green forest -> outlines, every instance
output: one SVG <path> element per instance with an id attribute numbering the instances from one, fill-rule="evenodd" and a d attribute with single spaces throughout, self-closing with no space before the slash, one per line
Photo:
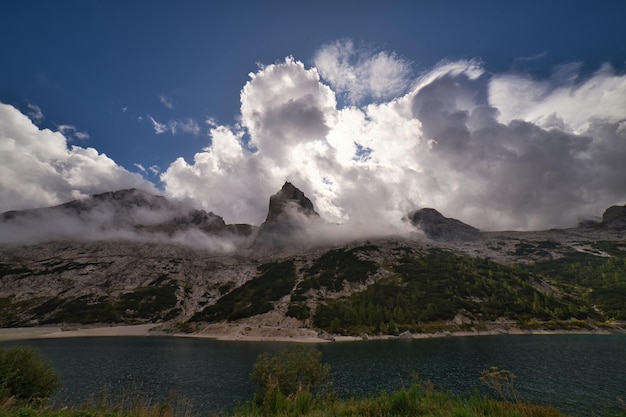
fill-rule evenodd
<path id="1" fill-rule="evenodd" d="M 524 323 L 532 319 L 547 321 L 552 320 L 584 320 L 591 316 L 597 319 L 601 318 L 599 314 L 594 313 L 588 300 L 570 295 L 558 294 L 543 287 L 543 276 L 529 268 L 518 266 L 507 266 L 484 259 L 466 256 L 440 249 L 432 249 L 425 254 L 407 254 L 394 265 L 395 279 L 376 282 L 363 291 L 345 299 L 329 299 L 318 307 L 313 316 L 315 326 L 337 333 L 354 334 L 361 332 L 388 333 L 392 334 L 407 330 L 416 331 L 423 330 L 423 323 L 452 320 L 459 313 L 473 321 L 494 320 L 502 317 Z"/>
<path id="2" fill-rule="evenodd" d="M 397 335 L 406 331 L 416 332 L 480 330 L 484 323 L 502 320 L 515 323 L 520 328 L 571 329 L 613 328 L 613 321 L 626 319 L 626 246 L 620 242 L 596 242 L 585 251 L 569 251 L 554 259 L 545 252 L 559 243 L 541 242 L 539 244 L 519 243 L 515 250 L 526 255 L 543 251 L 541 262 L 512 265 L 506 265 L 484 258 L 469 256 L 441 248 L 419 249 L 398 246 L 381 264 L 380 247 L 369 245 L 329 250 L 308 262 L 292 259 L 264 264 L 258 267 L 257 276 L 240 287 L 228 291 L 218 301 L 196 314 L 190 321 L 231 321 L 271 311 L 278 300 L 289 295 L 286 314 L 333 334 L 356 335 L 364 333 Z M 361 290 L 348 291 L 349 296 L 341 296 L 343 289 L 360 285 Z M 376 274 L 383 268 L 387 268 L 384 275 Z"/>

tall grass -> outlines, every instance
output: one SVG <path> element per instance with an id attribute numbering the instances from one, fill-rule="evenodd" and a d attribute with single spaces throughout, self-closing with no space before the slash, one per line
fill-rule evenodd
<path id="1" fill-rule="evenodd" d="M 263 402 L 250 401 L 240 406 L 235 411 L 218 413 L 215 417 L 410 417 L 424 416 L 429 417 L 567 417 L 567 415 L 554 408 L 519 401 L 499 400 L 487 397 L 478 393 L 468 396 L 458 396 L 433 389 L 431 385 L 417 381 L 407 387 L 392 393 L 383 393 L 366 397 L 340 400 L 333 394 L 328 392 L 323 395 L 314 395 L 307 391 L 302 391 L 286 397 L 278 389 L 267 391 Z M 131 396 L 119 399 L 109 398 L 105 393 L 80 407 L 72 408 L 65 407 L 61 408 L 26 406 L 20 406 L 9 400 L 0 403 L 0 417 L 207 417 L 206 414 L 195 414 L 189 402 L 178 400 L 172 395 L 164 401 L 154 402 L 141 397 Z M 626 417 L 626 410 L 610 416 Z"/>
<path id="2" fill-rule="evenodd" d="M 417 381 L 408 387 L 390 394 L 384 392 L 374 396 L 339 400 L 334 397 L 315 397 L 306 392 L 299 393 L 291 397 L 286 397 L 275 391 L 271 402 L 260 404 L 252 402 L 244 405 L 233 412 L 232 417 L 319 417 L 325 416 L 344 417 L 412 417 L 416 416 L 445 417 L 564 417 L 567 415 L 554 408 L 519 402 L 502 401 L 488 398 L 478 394 L 462 397 L 435 390 L 430 386 Z"/>

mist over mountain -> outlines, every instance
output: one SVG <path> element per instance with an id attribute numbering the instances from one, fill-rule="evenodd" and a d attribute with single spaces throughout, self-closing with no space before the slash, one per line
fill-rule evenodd
<path id="1" fill-rule="evenodd" d="M 130 189 L 98 194 L 50 207 L 0 213 L 0 243 L 32 243 L 63 239 L 100 240 L 123 239 L 150 242 L 177 243 L 206 248 L 220 252 L 246 249 L 250 247 L 258 249 L 303 248 L 347 242 L 358 239 L 414 233 L 414 228 L 404 225 L 404 230 L 369 224 L 359 225 L 351 224 L 343 225 L 325 222 L 316 211 L 312 202 L 302 191 L 289 182 L 285 182 L 281 189 L 270 197 L 265 221 L 260 226 L 245 224 L 226 224 L 222 217 L 214 213 L 192 207 L 188 203 L 176 201 L 135 189 Z M 426 223 L 416 227 L 428 227 Z"/>
<path id="2" fill-rule="evenodd" d="M 289 181 L 269 199 L 267 218 L 260 226 L 225 223 L 222 216 L 134 189 L 99 194 L 52 207 L 3 213 L 0 217 L 0 283 L 1 327 L 45 324 L 154 323 L 171 330 L 200 331 L 204 329 L 263 329 L 316 329 L 334 333 L 352 333 L 357 331 L 397 333 L 395 326 L 421 333 L 429 322 L 454 331 L 500 326 L 503 320 L 517 329 L 532 319 L 567 326 L 571 319 L 595 329 L 609 317 L 626 319 L 626 272 L 620 259 L 626 259 L 626 206 L 612 206 L 604 212 L 602 221 L 584 227 L 528 232 L 484 232 L 427 207 L 405 214 L 404 230 L 391 229 L 374 234 L 372 224 L 359 231 L 354 224 L 338 225 L 323 220 L 308 197 Z"/>
<path id="3" fill-rule="evenodd" d="M 0 243 L 34 243 L 44 241 L 68 239 L 91 240 L 125 239 L 151 242 L 180 243 L 220 251 L 227 250 L 244 249 L 254 242 L 255 247 L 275 247 L 297 240 L 304 241 L 303 233 L 306 229 L 323 223 L 312 203 L 300 190 L 287 181 L 278 192 L 270 197 L 267 218 L 260 226 L 244 224 L 226 224 L 221 216 L 193 207 L 186 203 L 171 200 L 136 189 L 130 189 L 98 194 L 50 207 L 0 213 Z"/>
<path id="4" fill-rule="evenodd" d="M 390 227 L 387 223 L 373 224 L 339 224 L 328 222 L 321 218 L 310 199 L 299 189 L 289 182 L 285 182 L 281 189 L 270 197 L 265 221 L 260 226 L 245 224 L 227 224 L 220 215 L 192 207 L 185 202 L 171 200 L 136 189 L 128 189 L 98 194 L 50 207 L 0 213 L 0 243 L 32 243 L 65 239 L 94 240 L 109 240 L 122 239 L 149 242 L 175 243 L 222 252 L 249 249 L 279 249 L 288 247 L 292 250 L 347 243 L 356 240 L 372 238 L 398 237 L 446 242 L 475 241 L 483 235 L 479 229 L 455 219 L 446 217 L 433 208 L 423 208 L 404 214 L 405 223 L 399 222 L 402 227 Z M 621 229 L 626 225 L 626 206 L 613 206 L 606 210 L 600 223 L 588 222 L 587 226 Z"/>
<path id="5" fill-rule="evenodd" d="M 304 234 L 307 228 L 313 228 L 317 225 L 321 225 L 322 221 L 319 215 L 314 209 L 313 203 L 305 196 L 303 192 L 294 186 L 290 182 L 286 182 L 283 186 L 280 191 L 270 197 L 267 217 L 260 227 L 254 242 L 254 247 L 280 247 L 297 241 L 302 242 L 305 238 Z"/>
<path id="6" fill-rule="evenodd" d="M 169 200 L 162 196 L 153 195 L 135 188 L 97 194 L 52 207 L 6 212 L 0 215 L 0 243 L 33 243 L 45 241 L 70 239 L 89 240 L 102 240 L 121 239 L 143 241 L 165 241 L 209 248 L 219 251 L 232 250 L 234 242 L 244 241 L 256 231 L 254 227 L 247 225 L 227 225 L 221 217 L 213 213 L 193 208 L 184 203 Z"/>

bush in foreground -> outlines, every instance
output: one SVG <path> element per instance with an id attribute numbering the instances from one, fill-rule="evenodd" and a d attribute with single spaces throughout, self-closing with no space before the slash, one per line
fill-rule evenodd
<path id="1" fill-rule="evenodd" d="M 311 397 L 318 392 L 329 376 L 330 366 L 321 362 L 321 352 L 301 345 L 297 345 L 283 350 L 277 355 L 266 353 L 260 355 L 253 367 L 251 378 L 258 388 L 255 397 L 256 403 L 272 408 L 276 408 L 271 404 L 279 402 L 283 399 L 299 397 L 301 402 L 306 397 Z"/>
<path id="2" fill-rule="evenodd" d="M 42 403 L 49 398 L 59 385 L 59 377 L 52 367 L 44 361 L 37 350 L 28 347 L 0 348 L 0 401 L 5 402 L 9 399 L 13 399 L 19 403 Z"/>

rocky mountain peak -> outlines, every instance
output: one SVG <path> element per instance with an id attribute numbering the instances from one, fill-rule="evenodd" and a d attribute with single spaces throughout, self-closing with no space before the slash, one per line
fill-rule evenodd
<path id="1" fill-rule="evenodd" d="M 314 209 L 313 203 L 308 199 L 302 191 L 289 182 L 285 182 L 280 191 L 270 197 L 268 213 L 265 222 L 276 222 L 287 213 L 288 213 L 290 209 L 296 208 L 297 212 L 308 217 L 319 217 L 319 215 Z"/>
<path id="2" fill-rule="evenodd" d="M 268 214 L 265 221 L 260 227 L 253 246 L 258 247 L 283 247 L 287 245 L 292 244 L 300 238 L 303 232 L 310 223 L 308 221 L 316 221 L 320 220 L 320 216 L 314 209 L 312 202 L 306 197 L 304 193 L 288 181 L 283 186 L 280 191 L 270 197 Z"/>
<path id="3" fill-rule="evenodd" d="M 456 219 L 446 217 L 436 210 L 432 208 L 424 208 L 409 214 L 408 218 L 412 225 L 422 230 L 429 239 L 439 241 L 468 241 L 475 240 L 480 237 L 481 231 Z"/>
<path id="4" fill-rule="evenodd" d="M 610 207 L 603 213 L 601 225 L 606 227 L 615 228 L 622 228 L 626 227 L 626 205 L 622 206 L 614 206 Z"/>

